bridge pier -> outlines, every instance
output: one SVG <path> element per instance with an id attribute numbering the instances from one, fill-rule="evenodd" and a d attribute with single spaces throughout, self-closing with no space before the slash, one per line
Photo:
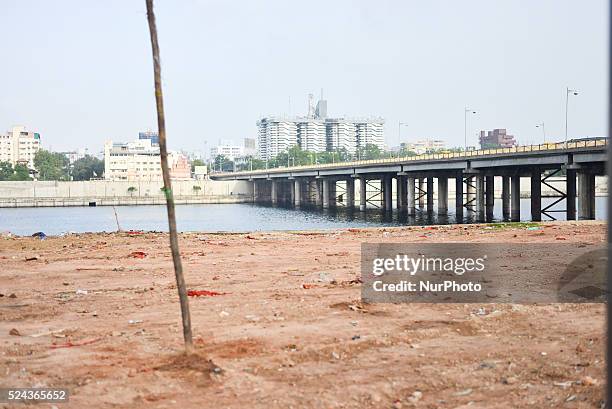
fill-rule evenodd
<path id="1" fill-rule="evenodd" d="M 328 186 L 329 190 L 329 207 L 336 207 L 337 203 L 337 188 L 336 183 L 338 182 L 334 179 L 331 179 Z"/>
<path id="2" fill-rule="evenodd" d="M 258 201 L 257 195 L 258 196 L 257 182 L 258 181 L 254 180 L 251 182 L 253 187 L 253 192 L 252 201 L 253 203 L 257 203 Z"/>
<path id="3" fill-rule="evenodd" d="M 294 201 L 294 206 L 297 208 L 301 207 L 301 184 L 300 180 L 296 178 L 294 181 L 294 187 L 293 185 L 294 195 L 293 193 Z"/>
<path id="4" fill-rule="evenodd" d="M 423 178 L 419 178 L 418 181 L 418 189 L 419 193 L 418 198 L 418 205 L 420 209 L 423 209 L 425 204 L 425 179 Z"/>
<path id="5" fill-rule="evenodd" d="M 365 177 L 360 175 L 359 180 L 359 185 L 360 199 L 359 210 L 363 212 L 366 211 L 367 197 L 366 198 L 367 188 L 367 182 Z"/>
<path id="6" fill-rule="evenodd" d="M 512 176 L 511 181 L 511 221 L 516 222 L 520 221 L 520 175 L 517 174 Z"/>
<path id="7" fill-rule="evenodd" d="M 322 190 L 322 205 L 323 209 L 325 209 L 329 208 L 330 202 L 330 192 L 329 179 L 323 178 L 322 180 L 321 178 Z"/>
<path id="8" fill-rule="evenodd" d="M 590 220 L 595 219 L 595 175 L 586 169 L 578 172 L 578 186 L 579 190 L 578 199 L 578 216 L 579 220 Z"/>
<path id="9" fill-rule="evenodd" d="M 278 182 L 274 180 L 271 180 L 271 201 L 272 205 L 277 205 L 278 203 Z"/>
<path id="10" fill-rule="evenodd" d="M 396 177 L 397 185 L 397 207 L 399 211 L 404 212 L 407 210 L 407 184 L 406 182 L 407 178 L 404 173 L 398 173 Z"/>
<path id="11" fill-rule="evenodd" d="M 530 176 L 531 180 L 530 196 L 531 208 L 531 217 L 532 221 L 541 221 L 542 217 L 541 216 L 541 170 L 537 169 L 533 169 Z"/>
<path id="12" fill-rule="evenodd" d="M 407 211 L 408 215 L 415 215 L 415 185 L 416 179 L 413 177 L 407 177 L 407 192 L 406 199 Z"/>
<path id="13" fill-rule="evenodd" d="M 438 184 L 438 213 L 444 215 L 448 213 L 448 176 L 440 176 L 437 178 Z"/>
<path id="14" fill-rule="evenodd" d="M 433 211 L 434 199 L 433 201 L 434 193 L 434 184 L 433 177 L 427 177 L 426 181 L 427 183 L 426 191 L 427 201 L 427 211 L 430 215 Z"/>
<path id="15" fill-rule="evenodd" d="M 503 175 L 502 178 L 502 216 L 504 220 L 508 220 L 510 217 L 510 176 Z"/>
<path id="16" fill-rule="evenodd" d="M 489 222 L 493 220 L 494 216 L 495 180 L 495 176 L 489 175 L 485 177 L 485 220 Z"/>
<path id="17" fill-rule="evenodd" d="M 383 190 L 383 208 L 385 212 L 392 212 L 392 177 L 389 175 L 385 175 L 382 179 L 381 183 Z"/>
<path id="18" fill-rule="evenodd" d="M 455 177 L 455 200 L 456 210 L 455 208 L 457 222 L 461 222 L 463 218 L 464 194 L 463 190 L 464 186 L 463 181 L 463 177 L 462 173 L 458 173 Z"/>
<path id="19" fill-rule="evenodd" d="M 352 210 L 350 211 L 354 210 L 355 204 L 355 187 L 354 178 L 350 177 L 350 178 L 346 180 L 346 205 L 347 209 Z"/>
<path id="20" fill-rule="evenodd" d="M 566 173 L 566 216 L 567 220 L 576 220 L 576 170 L 567 168 Z"/>
<path id="21" fill-rule="evenodd" d="M 483 175 L 480 174 L 475 176 L 476 204 L 476 215 L 477 221 L 482 222 L 484 221 L 485 211 L 485 186 L 484 182 L 485 180 Z"/>
<path id="22" fill-rule="evenodd" d="M 466 196 L 466 207 L 468 211 L 473 212 L 475 209 L 475 205 L 474 201 L 475 195 L 475 187 L 473 181 L 473 176 L 469 175 L 465 177 L 466 191 L 465 198 Z"/>

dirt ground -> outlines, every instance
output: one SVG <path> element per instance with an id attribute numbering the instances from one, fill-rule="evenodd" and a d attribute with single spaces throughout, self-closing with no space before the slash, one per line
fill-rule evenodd
<path id="1" fill-rule="evenodd" d="M 544 223 L 538 232 L 518 226 L 489 229 L 479 226 L 406 227 L 316 232 L 226 234 L 182 233 L 180 242 L 188 289 L 222 292 L 214 297 L 189 297 L 197 354 L 187 357 L 181 355 L 182 337 L 179 306 L 166 233 L 79 234 L 45 239 L 0 237 L 0 387 L 69 387 L 71 395 L 68 403 L 35 405 L 62 408 L 104 407 L 355 408 L 601 408 L 604 389 L 605 310 L 602 304 L 558 304 L 536 305 L 496 304 L 361 304 L 360 299 L 360 242 L 554 242 L 561 237 L 568 243 L 601 244 L 605 239 L 605 224 L 598 222 Z M 333 283 L 320 281 L 321 273 L 334 279 Z"/>

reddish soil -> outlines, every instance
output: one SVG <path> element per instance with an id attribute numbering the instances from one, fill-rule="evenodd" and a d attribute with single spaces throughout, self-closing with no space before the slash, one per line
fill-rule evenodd
<path id="1" fill-rule="evenodd" d="M 197 350 L 191 357 L 181 354 L 182 334 L 178 301 L 166 233 L 81 234 L 41 239 L 0 237 L 0 387 L 69 387 L 70 403 L 37 405 L 58 408 L 128 407 L 333 408 L 600 408 L 605 385 L 604 372 L 605 312 L 603 304 L 361 304 L 359 282 L 360 242 L 554 242 L 563 236 L 565 243 L 600 245 L 605 239 L 606 224 L 597 222 L 542 223 L 542 230 L 531 231 L 522 226 L 488 229 L 481 226 L 445 226 L 430 228 L 389 228 L 324 232 L 224 234 L 194 233 L 181 235 L 180 242 L 188 289 L 220 292 L 189 298 Z M 336 280 L 332 283 L 319 282 L 320 272 Z"/>

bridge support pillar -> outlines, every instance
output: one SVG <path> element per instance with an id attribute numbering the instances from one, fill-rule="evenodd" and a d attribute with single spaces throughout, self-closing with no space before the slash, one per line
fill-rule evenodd
<path id="1" fill-rule="evenodd" d="M 367 189 L 367 185 L 366 178 L 362 176 L 359 179 L 359 185 L 360 199 L 359 210 L 363 212 L 366 211 L 367 197 L 366 198 Z"/>
<path id="2" fill-rule="evenodd" d="M 484 221 L 485 211 L 485 179 L 483 175 L 476 175 L 475 180 L 476 192 L 476 213 L 477 221 L 481 222 Z"/>
<path id="3" fill-rule="evenodd" d="M 406 176 L 402 174 L 398 174 L 396 177 L 397 187 L 397 208 L 403 212 L 407 210 L 407 197 Z"/>
<path id="4" fill-rule="evenodd" d="M 294 181 L 294 204 L 297 209 L 301 206 L 301 182 L 297 177 Z"/>
<path id="5" fill-rule="evenodd" d="M 252 202 L 255 203 L 259 202 L 258 201 L 258 196 L 257 181 L 253 180 L 252 182 L 253 190 Z"/>
<path id="6" fill-rule="evenodd" d="M 355 187 L 354 178 L 350 177 L 352 178 L 347 179 L 346 182 L 346 205 L 347 209 L 352 210 L 350 211 L 354 210 L 355 204 Z"/>
<path id="7" fill-rule="evenodd" d="M 274 205 L 278 204 L 278 182 L 274 180 L 272 180 L 271 183 L 271 203 Z"/>
<path id="8" fill-rule="evenodd" d="M 475 189 L 473 181 L 474 178 L 472 176 L 468 176 L 465 178 L 466 184 L 466 202 L 469 203 L 467 207 L 468 211 L 474 211 L 475 209 L 474 203 L 472 200 L 474 199 L 475 195 Z"/>
<path id="9" fill-rule="evenodd" d="M 541 171 L 538 169 L 534 169 L 531 174 L 531 185 L 530 189 L 531 205 L 531 217 L 532 221 L 541 221 Z"/>
<path id="10" fill-rule="evenodd" d="M 426 191 L 427 201 L 427 209 L 428 213 L 434 212 L 433 211 L 433 206 L 434 202 L 433 198 L 434 190 L 434 184 L 433 177 L 427 177 L 426 181 L 427 183 L 427 188 L 426 186 L 427 192 Z"/>
<path id="11" fill-rule="evenodd" d="M 329 207 L 336 207 L 337 201 L 337 189 L 336 185 L 337 181 L 333 179 L 329 181 Z"/>
<path id="12" fill-rule="evenodd" d="M 383 207 L 386 212 L 392 211 L 392 178 L 390 175 L 386 175 L 382 180 L 383 194 L 383 202 L 384 206 Z"/>
<path id="13" fill-rule="evenodd" d="M 418 189 L 419 193 L 418 198 L 418 204 L 420 209 L 423 209 L 425 204 L 425 179 L 423 178 L 419 178 L 418 181 Z"/>
<path id="14" fill-rule="evenodd" d="M 407 195 L 406 199 L 407 211 L 408 215 L 415 215 L 415 185 L 416 179 L 412 177 L 407 177 Z"/>
<path id="15" fill-rule="evenodd" d="M 448 179 L 445 175 L 437 178 L 438 184 L 438 213 L 445 215 L 448 213 Z"/>
<path id="16" fill-rule="evenodd" d="M 494 212 L 495 187 L 495 176 L 486 176 L 485 179 L 486 188 L 485 193 L 485 220 L 489 222 L 493 220 Z"/>
<path id="17" fill-rule="evenodd" d="M 464 190 L 463 178 L 462 174 L 457 174 L 455 178 L 455 198 L 456 210 L 455 208 L 456 216 L 456 222 L 459 223 L 463 221 L 463 216 L 464 194 L 463 190 Z"/>
<path id="18" fill-rule="evenodd" d="M 578 173 L 578 186 L 579 190 L 578 197 L 578 218 L 581 220 L 591 220 L 595 218 L 595 175 L 586 171 L 582 171 Z"/>
<path id="19" fill-rule="evenodd" d="M 520 175 L 514 175 L 511 179 L 511 221 L 516 222 L 520 221 L 520 179 Z"/>
<path id="20" fill-rule="evenodd" d="M 325 209 L 329 208 L 330 202 L 330 188 L 329 183 L 330 183 L 329 179 L 323 179 L 321 180 L 322 188 L 322 207 Z"/>
<path id="21" fill-rule="evenodd" d="M 508 220 L 510 217 L 510 176 L 502 176 L 502 216 L 504 220 Z"/>
<path id="22" fill-rule="evenodd" d="M 566 212 L 566 216 L 567 220 L 576 220 L 576 169 L 567 169 L 566 172 Z"/>

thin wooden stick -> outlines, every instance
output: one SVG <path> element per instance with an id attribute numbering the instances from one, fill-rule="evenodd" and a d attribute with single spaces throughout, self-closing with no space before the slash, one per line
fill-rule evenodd
<path id="1" fill-rule="evenodd" d="M 161 79 L 160 53 L 154 12 L 153 7 L 153 0 L 146 0 L 147 14 L 148 23 L 150 31 L 154 68 L 154 77 L 158 127 L 161 163 L 166 200 L 169 228 L 170 243 L 182 316 L 182 320 L 185 349 L 189 354 L 193 349 L 193 345 L 189 304 L 180 256 L 176 226 L 175 208 L 167 159 L 167 150 L 165 126 L 165 120 Z"/>

